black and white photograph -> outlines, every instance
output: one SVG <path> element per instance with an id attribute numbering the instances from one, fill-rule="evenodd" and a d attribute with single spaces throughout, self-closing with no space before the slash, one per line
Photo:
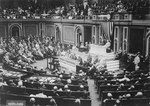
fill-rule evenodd
<path id="1" fill-rule="evenodd" d="M 0 106 L 150 106 L 150 0 L 0 0 Z"/>

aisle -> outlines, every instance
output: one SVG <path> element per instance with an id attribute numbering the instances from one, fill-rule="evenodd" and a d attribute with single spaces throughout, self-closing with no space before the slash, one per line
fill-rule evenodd
<path id="1" fill-rule="evenodd" d="M 101 101 L 99 99 L 99 94 L 98 96 L 97 91 L 95 87 L 94 80 L 92 79 L 88 79 L 88 83 L 90 95 L 92 101 L 92 105 L 90 106 L 101 106 Z"/>
<path id="2" fill-rule="evenodd" d="M 99 94 L 98 96 L 97 91 L 95 87 L 94 80 L 92 79 L 88 79 L 88 83 L 90 95 L 92 101 L 92 105 L 90 106 L 101 106 L 101 101 L 99 99 Z M 38 61 L 31 66 L 37 66 L 38 69 L 42 68 L 41 67 L 45 68 L 48 66 L 46 64 L 47 62 L 45 58 L 44 60 Z M 68 71 L 69 71 L 69 70 L 68 69 Z"/>

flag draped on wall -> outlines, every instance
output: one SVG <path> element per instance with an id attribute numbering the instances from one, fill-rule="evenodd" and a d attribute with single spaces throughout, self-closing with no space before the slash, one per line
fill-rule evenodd
<path id="1" fill-rule="evenodd" d="M 113 32 L 113 25 L 114 23 L 110 21 L 108 22 L 101 22 L 102 27 L 104 35 L 104 37 L 106 40 L 110 40 Z"/>
<path id="2" fill-rule="evenodd" d="M 112 36 L 113 32 L 113 30 L 114 22 L 109 22 L 109 26 L 108 24 L 109 28 L 109 30 L 108 31 L 110 32 L 108 32 L 110 37 Z"/>

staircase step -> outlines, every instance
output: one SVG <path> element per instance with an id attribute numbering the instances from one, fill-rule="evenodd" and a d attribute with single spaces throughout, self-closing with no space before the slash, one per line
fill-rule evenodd
<path id="1" fill-rule="evenodd" d="M 111 69 L 116 68 L 120 68 L 117 66 L 108 66 L 107 69 L 110 69 L 113 68 Z"/>
<path id="2" fill-rule="evenodd" d="M 73 72 L 76 72 L 76 65 L 80 63 L 76 60 L 74 60 L 70 58 L 62 56 L 59 57 L 60 65 L 63 69 L 70 70 Z"/>
<path id="3" fill-rule="evenodd" d="M 107 60 L 106 62 L 107 66 L 107 70 L 110 71 L 120 70 L 119 69 L 119 61 L 117 60 L 108 60 L 110 61 Z"/>
<path id="4" fill-rule="evenodd" d="M 117 62 L 115 63 L 108 63 L 106 64 L 110 66 L 115 65 L 119 65 L 119 63 Z"/>

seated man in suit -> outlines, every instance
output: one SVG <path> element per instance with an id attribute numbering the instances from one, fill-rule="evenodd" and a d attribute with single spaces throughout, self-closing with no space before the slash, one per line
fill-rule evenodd
<path id="1" fill-rule="evenodd" d="M 22 66 L 21 67 L 21 68 L 25 67 L 29 64 L 25 62 L 21 59 L 23 58 L 19 56 L 18 59 L 17 63 Z"/>
<path id="2" fill-rule="evenodd" d="M 146 98 L 143 94 L 143 93 L 139 91 L 140 92 L 136 92 L 138 93 L 133 97 L 138 98 Z"/>
<path id="3" fill-rule="evenodd" d="M 16 85 L 13 80 L 10 80 L 8 85 L 11 86 L 16 87 Z"/>
<path id="4" fill-rule="evenodd" d="M 104 46 L 105 48 L 106 46 L 106 49 L 110 47 L 111 45 L 110 41 L 108 39 L 106 43 Z"/>
<path id="5" fill-rule="evenodd" d="M 49 104 L 48 106 L 57 106 L 57 104 L 55 100 L 52 96 L 47 97 L 50 99 Z"/>
<path id="6" fill-rule="evenodd" d="M 35 98 L 31 98 L 30 101 L 29 106 L 36 106 L 35 103 L 36 103 Z"/>
<path id="7" fill-rule="evenodd" d="M 140 56 L 140 52 L 138 52 L 135 57 L 133 63 L 135 64 L 135 68 L 136 72 L 139 67 L 140 61 L 141 63 Z"/>
<path id="8" fill-rule="evenodd" d="M 81 106 L 81 100 L 78 98 L 74 101 L 75 105 L 76 106 Z"/>
<path id="9" fill-rule="evenodd" d="M 11 53 L 7 52 L 4 56 L 3 62 L 7 64 L 14 63 L 12 62 L 14 61 L 10 60 L 9 55 Z"/>
<path id="10" fill-rule="evenodd" d="M 103 100 L 103 101 L 105 104 L 107 100 L 113 100 L 113 95 L 111 93 L 107 93 L 107 98 Z"/>

